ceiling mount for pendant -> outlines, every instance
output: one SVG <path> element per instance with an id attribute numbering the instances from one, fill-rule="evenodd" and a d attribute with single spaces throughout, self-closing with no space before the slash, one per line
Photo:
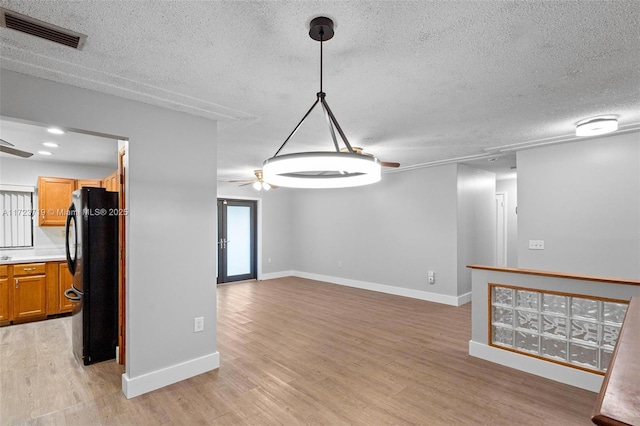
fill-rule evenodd
<path id="1" fill-rule="evenodd" d="M 325 17 L 316 17 L 310 23 L 309 35 L 312 39 L 320 42 L 320 89 L 316 96 L 316 100 L 276 152 L 274 156 L 264 161 L 263 170 L 265 180 L 278 186 L 305 188 L 331 188 L 361 186 L 379 181 L 381 174 L 379 160 L 372 156 L 365 156 L 355 152 L 351 146 L 346 136 L 326 101 L 326 95 L 323 89 L 323 42 L 331 39 L 334 35 L 334 25 L 332 19 Z M 319 103 L 322 107 L 324 114 L 334 146 L 334 151 L 307 152 L 279 155 L 282 149 L 296 133 L 305 120 Z M 344 147 L 342 152 L 336 134 L 336 130 Z"/>

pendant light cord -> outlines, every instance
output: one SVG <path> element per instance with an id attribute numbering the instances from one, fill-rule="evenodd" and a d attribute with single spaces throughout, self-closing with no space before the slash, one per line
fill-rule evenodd
<path id="1" fill-rule="evenodd" d="M 322 94 L 323 90 L 323 41 L 324 31 L 320 29 L 320 91 Z"/>

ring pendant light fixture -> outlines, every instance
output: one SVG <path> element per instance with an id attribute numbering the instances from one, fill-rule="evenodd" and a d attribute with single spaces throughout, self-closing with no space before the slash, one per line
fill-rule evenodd
<path id="1" fill-rule="evenodd" d="M 274 185 L 298 188 L 336 188 L 360 186 L 378 182 L 381 177 L 381 165 L 378 159 L 372 156 L 363 155 L 354 151 L 326 101 L 323 89 L 323 42 L 331 39 L 334 34 L 334 25 L 331 19 L 324 17 L 316 17 L 310 23 L 309 37 L 320 42 L 320 90 L 314 103 L 276 152 L 274 156 L 264 161 L 263 166 L 264 180 Z M 303 152 L 290 154 L 278 155 L 284 147 L 299 129 L 301 125 L 319 103 L 322 107 L 336 151 Z M 336 130 L 346 148 L 346 152 L 341 152 L 336 135 Z"/>

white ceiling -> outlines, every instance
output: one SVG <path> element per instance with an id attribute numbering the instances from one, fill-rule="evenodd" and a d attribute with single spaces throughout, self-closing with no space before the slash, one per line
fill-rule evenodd
<path id="1" fill-rule="evenodd" d="M 2 68 L 220 120 L 218 140 L 218 179 L 251 178 L 264 159 L 271 157 L 313 102 L 319 87 L 319 43 L 308 38 L 308 21 L 322 14 L 336 21 L 336 36 L 325 44 L 324 90 L 329 104 L 350 141 L 386 161 L 397 161 L 408 168 L 454 160 L 490 167 L 514 165 L 514 150 L 536 145 L 574 140 L 575 122 L 602 114 L 617 114 L 622 132 L 640 130 L 640 2 L 636 0 L 600 1 L 335 1 L 62 1 L 0 0 L 1 6 L 89 36 L 82 52 L 2 28 Z M 288 145 L 289 151 L 333 149 L 328 131 L 319 110 Z M 510 156 L 489 164 L 486 158 L 506 155 Z"/>
<path id="2" fill-rule="evenodd" d="M 0 138 L 14 145 L 13 148 L 32 153 L 31 157 L 23 158 L 0 152 L 0 160 L 6 158 L 19 159 L 26 162 L 33 161 L 39 161 L 56 162 L 106 167 L 114 169 L 118 167 L 118 140 L 104 137 L 69 131 L 61 135 L 50 134 L 45 127 L 36 124 L 4 119 L 0 119 Z M 46 142 L 56 143 L 59 147 L 47 147 L 42 144 Z M 37 151 L 49 151 L 52 155 L 42 155 Z"/>

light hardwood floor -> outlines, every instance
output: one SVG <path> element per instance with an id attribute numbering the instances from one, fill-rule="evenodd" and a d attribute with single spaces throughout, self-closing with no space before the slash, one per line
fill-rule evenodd
<path id="1" fill-rule="evenodd" d="M 246 282 L 218 287 L 218 348 L 222 356 L 220 369 L 126 401 L 120 390 L 122 368 L 110 361 L 83 368 L 77 364 L 70 353 L 70 318 L 0 328 L 0 425 L 24 424 L 85 425 L 103 424 L 146 425 L 174 424 L 247 425 L 343 425 L 419 424 L 424 425 L 588 425 L 596 394 L 470 357 L 467 353 L 471 326 L 470 305 L 453 307 L 296 278 L 288 278 L 259 282 Z"/>

